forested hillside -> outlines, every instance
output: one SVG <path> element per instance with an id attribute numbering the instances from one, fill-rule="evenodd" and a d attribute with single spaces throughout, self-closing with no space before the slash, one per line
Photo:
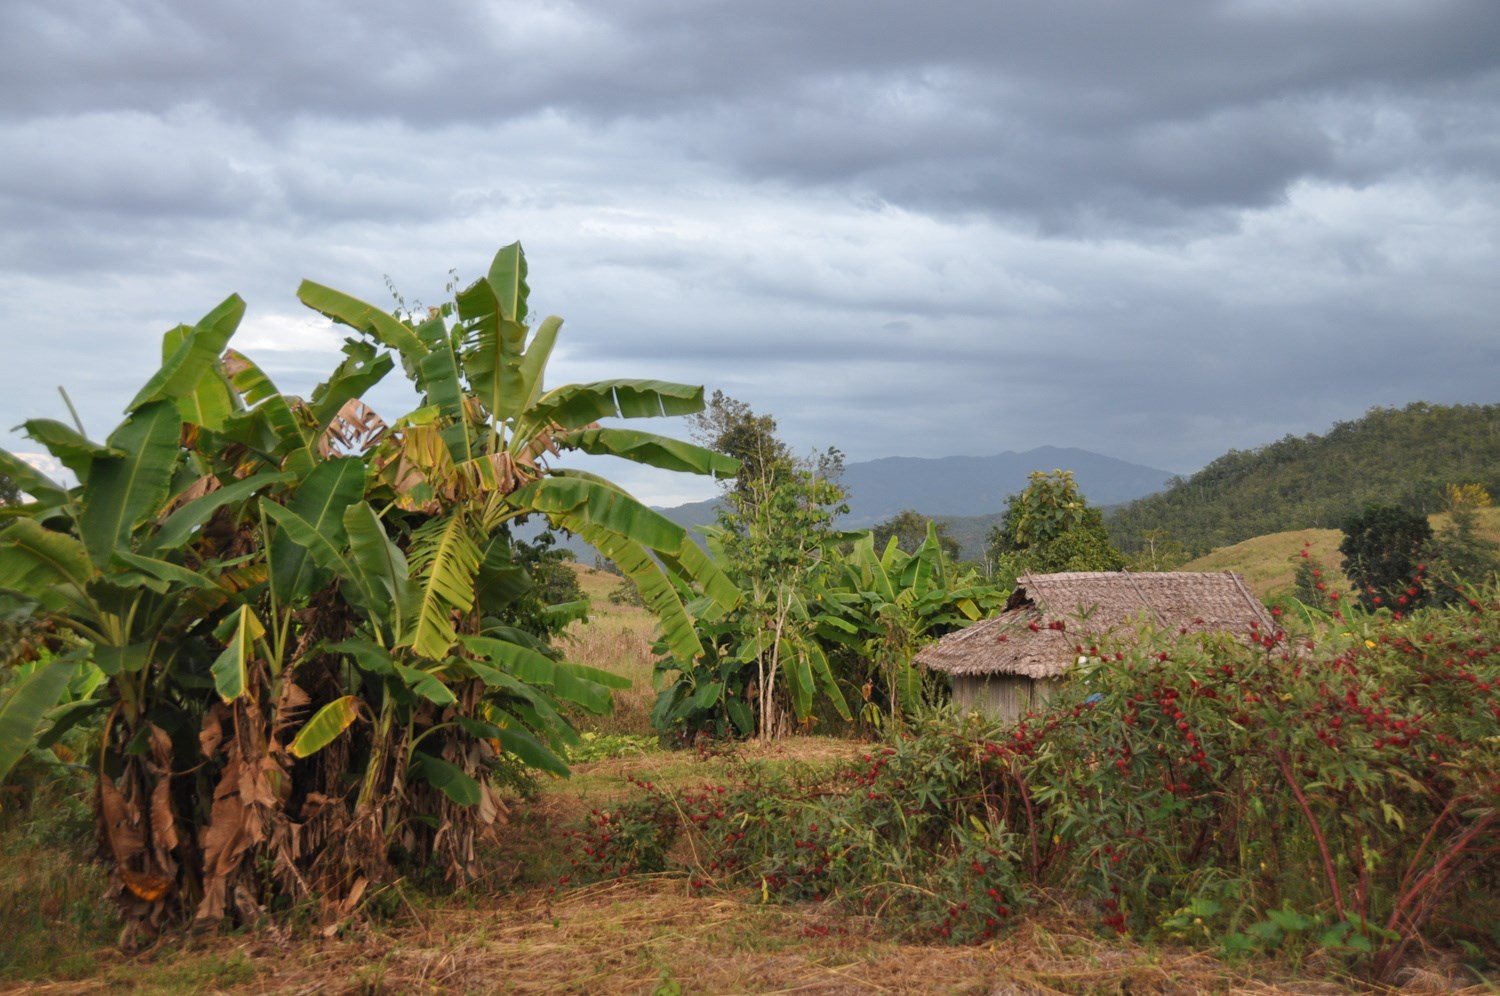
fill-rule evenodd
<path id="1" fill-rule="evenodd" d="M 1444 486 L 1450 483 L 1479 483 L 1492 492 L 1500 491 L 1500 405 L 1435 405 L 1417 402 L 1400 409 L 1373 408 L 1360 419 L 1338 423 L 1325 435 L 1291 436 L 1252 451 L 1230 451 L 1187 479 L 1174 478 L 1165 491 L 1132 502 L 1116 510 L 1107 523 L 1113 542 L 1127 552 L 1140 549 L 1149 531 L 1163 530 L 1195 556 L 1263 534 L 1310 528 L 1338 528 L 1347 516 L 1371 503 L 1393 503 L 1427 515 L 1441 509 Z"/>

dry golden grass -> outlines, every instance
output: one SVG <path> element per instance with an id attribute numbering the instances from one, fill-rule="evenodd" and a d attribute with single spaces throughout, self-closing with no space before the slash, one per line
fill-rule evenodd
<path id="1" fill-rule="evenodd" d="M 590 618 L 585 622 L 574 623 L 565 634 L 562 646 L 569 660 L 611 672 L 631 680 L 632 689 L 616 692 L 614 711 L 606 717 L 579 717 L 579 727 L 603 733 L 651 734 L 650 714 L 656 695 L 651 683 L 655 659 L 650 648 L 656 621 L 643 607 L 616 604 L 609 601 L 609 594 L 621 583 L 618 577 L 585 565 L 572 564 L 581 586 L 591 602 Z"/>
<path id="2" fill-rule="evenodd" d="M 1344 536 L 1338 529 L 1304 529 L 1261 536 L 1216 550 L 1181 567 L 1185 571 L 1234 571 L 1243 575 L 1247 585 L 1255 595 L 1263 600 L 1292 593 L 1294 586 L 1294 571 L 1304 543 L 1309 543 L 1311 556 L 1321 561 L 1329 588 L 1348 592 L 1352 586 L 1340 568 L 1342 556 L 1337 549 Z M 1477 533 L 1481 536 L 1500 542 L 1500 508 L 1479 509 Z M 1447 513 L 1430 516 L 1430 523 L 1435 533 L 1440 533 L 1452 525 Z"/>
<path id="3" fill-rule="evenodd" d="M 1307 529 L 1266 535 L 1216 550 L 1183 566 L 1184 571 L 1233 571 L 1241 574 L 1250 590 L 1261 600 L 1292 593 L 1295 585 L 1294 572 L 1305 543 L 1309 544 L 1310 556 L 1321 562 L 1328 586 L 1346 592 L 1352 587 L 1339 568 L 1342 556 L 1337 549 L 1343 537 L 1339 530 Z"/>
<path id="4" fill-rule="evenodd" d="M 1191 948 L 1147 946 L 1099 935 L 1085 919 L 1045 899 L 1016 930 L 989 945 L 961 947 L 900 943 L 884 938 L 878 921 L 840 914 L 823 905 L 763 906 L 749 894 L 692 895 L 683 878 L 664 876 L 601 884 L 551 896 L 535 891 L 463 904 L 408 909 L 404 925 L 358 928 L 337 939 L 285 939 L 265 930 L 241 936 L 194 938 L 133 958 L 100 951 L 97 974 L 86 980 L 26 986 L 35 993 L 155 992 L 298 993 L 415 992 L 438 993 L 694 993 L 903 994 L 930 993 L 1297 993 L 1486 992 L 1440 964 L 1408 972 L 1403 989 L 1364 986 L 1325 964 L 1300 966 L 1252 961 L 1232 966 Z"/>

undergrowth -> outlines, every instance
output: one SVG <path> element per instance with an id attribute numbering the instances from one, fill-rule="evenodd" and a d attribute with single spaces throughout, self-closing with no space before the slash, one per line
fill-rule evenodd
<path id="1" fill-rule="evenodd" d="M 633 798 L 593 813 L 575 833 L 572 866 L 563 884 L 681 868 L 695 889 L 747 889 L 758 900 L 829 902 L 853 913 L 875 915 L 895 936 L 965 943 L 995 937 L 1040 891 L 1063 894 L 1092 915 L 1100 933 L 1191 942 L 1230 955 L 1273 952 L 1295 961 L 1316 950 L 1371 978 L 1391 979 L 1413 950 L 1441 948 L 1485 974 L 1500 960 L 1500 603 L 1489 589 L 1450 609 L 1326 617 L 1307 633 L 1251 632 L 1244 641 L 1156 634 L 1127 646 L 1078 646 L 1084 665 L 1048 710 L 1013 725 L 948 714 L 923 718 L 833 775 L 800 776 L 747 764 L 734 778 L 681 790 L 638 779 Z"/>
<path id="2" fill-rule="evenodd" d="M 104 897 L 108 879 L 102 866 L 94 860 L 95 832 L 90 795 L 91 777 L 48 753 L 46 759 L 28 758 L 18 769 L 0 811 L 0 910 L 4 910 L 4 929 L 0 931 L 0 979 L 23 980 L 74 978 L 88 975 L 94 968 L 94 951 L 115 942 L 121 925 L 114 904 Z"/>

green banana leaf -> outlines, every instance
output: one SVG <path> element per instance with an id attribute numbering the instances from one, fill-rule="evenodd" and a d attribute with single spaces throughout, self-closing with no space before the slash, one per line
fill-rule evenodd
<path id="1" fill-rule="evenodd" d="M 508 672 L 521 681 L 532 685 L 553 686 L 558 664 L 554 660 L 532 649 L 494 637 L 465 635 L 459 638 L 464 647 L 487 663 Z"/>
<path id="2" fill-rule="evenodd" d="M 527 765 L 563 777 L 568 777 L 571 773 L 565 761 L 556 753 L 523 728 L 515 717 L 507 717 L 510 723 L 501 730 L 501 750 L 513 755 Z"/>
<path id="3" fill-rule="evenodd" d="M 413 754 L 413 763 L 420 771 L 425 780 L 442 792 L 459 806 L 475 806 L 480 802 L 482 790 L 478 782 L 455 765 L 431 755 L 418 751 Z"/>
<path id="4" fill-rule="evenodd" d="M 299 286 L 297 296 L 303 304 L 333 320 L 371 336 L 386 346 L 396 350 L 403 360 L 403 365 L 411 373 L 428 351 L 421 340 L 408 325 L 375 307 L 351 296 L 305 279 Z"/>
<path id="5" fill-rule="evenodd" d="M 241 409 L 223 366 L 215 356 L 215 361 L 206 368 L 195 385 L 185 393 L 173 398 L 182 419 L 186 423 L 217 432 Z M 163 363 L 168 362 L 194 331 L 190 326 L 180 325 L 166 333 L 163 338 Z"/>
<path id="6" fill-rule="evenodd" d="M 409 581 L 410 570 L 405 554 L 388 536 L 378 515 L 367 502 L 360 501 L 347 506 L 342 517 L 349 540 L 349 553 L 362 583 L 368 591 L 373 614 L 390 628 L 394 642 L 401 644 L 417 614 L 416 594 Z"/>
<path id="7" fill-rule="evenodd" d="M 232 625 L 232 631 L 225 634 L 226 648 L 210 667 L 215 689 L 225 704 L 231 703 L 244 694 L 248 683 L 248 665 L 254 658 L 254 641 L 261 638 L 265 632 L 264 626 L 249 607 L 243 605 L 220 626 L 221 632 Z"/>
<path id="8" fill-rule="evenodd" d="M 126 453 L 91 441 L 71 427 L 52 419 L 31 419 L 22 424 L 27 437 L 45 446 L 49 453 L 58 460 L 77 477 L 81 484 L 86 484 L 91 463 L 97 457 L 126 457 Z"/>
<path id="9" fill-rule="evenodd" d="M 463 365 L 471 388 L 492 417 L 500 421 L 513 421 L 524 411 L 530 398 L 524 365 L 523 353 L 528 329 L 521 321 L 506 318 L 500 297 L 505 293 L 483 278 L 457 296 L 460 316 L 467 322 Z M 549 334 L 555 340 L 556 331 L 554 327 Z"/>
<path id="10" fill-rule="evenodd" d="M 615 563 L 623 573 L 633 581 L 646 607 L 656 618 L 670 652 L 682 661 L 693 661 L 704 652 L 692 619 L 687 613 L 674 586 L 643 546 L 617 533 L 595 525 L 582 522 L 570 526 L 563 515 L 556 523 L 575 532 L 607 558 Z"/>
<path id="11" fill-rule="evenodd" d="M 528 316 L 529 286 L 527 280 L 528 268 L 521 242 L 516 241 L 499 249 L 493 258 L 485 280 L 495 296 L 502 319 L 524 325 Z"/>
<path id="12" fill-rule="evenodd" d="M 349 400 L 361 398 L 393 369 L 394 363 L 388 353 L 380 350 L 372 343 L 361 340 L 347 340 L 342 348 L 346 358 L 330 375 L 328 379 L 315 388 L 308 402 L 319 436 L 325 430 Z"/>
<path id="13" fill-rule="evenodd" d="M 66 504 L 69 499 L 68 493 L 57 483 L 6 450 L 0 449 L 0 472 L 11 479 L 13 483 L 44 508 L 55 508 Z"/>
<path id="14" fill-rule="evenodd" d="M 354 695 L 345 695 L 326 704 L 313 715 L 296 735 L 288 749 L 294 757 L 305 758 L 328 746 L 359 717 L 359 698 Z"/>
<path id="15" fill-rule="evenodd" d="M 257 365 L 232 348 L 224 353 L 226 364 L 235 371 L 229 381 L 242 397 L 247 410 L 227 421 L 223 429 L 227 436 L 257 448 L 281 469 L 306 476 L 318 462 L 310 429 L 294 413 L 289 397 L 281 393 L 270 379 Z"/>
<path id="16" fill-rule="evenodd" d="M 185 588 L 205 590 L 215 588 L 215 582 L 204 575 L 168 561 L 134 554 L 121 549 L 115 553 L 115 562 L 124 564 L 158 583 L 146 585 L 162 595 L 174 584 Z M 115 574 L 111 580 L 117 584 L 127 583 L 128 575 Z"/>
<path id="17" fill-rule="evenodd" d="M 497 421 L 513 421 L 535 403 L 540 393 L 542 375 L 562 322 L 553 316 L 544 320 L 529 348 L 526 344 L 529 287 L 526 282 L 526 262 L 519 243 L 514 243 L 498 251 L 486 276 L 457 295 L 459 314 L 468 323 L 464 365 L 471 389 Z"/>
<path id="18" fill-rule="evenodd" d="M 279 529 L 269 545 L 272 590 L 281 605 L 290 605 L 319 588 L 318 561 L 312 550 L 326 546 L 341 553 L 347 537 L 343 522 L 344 510 L 363 497 L 365 468 L 363 461 L 352 458 L 329 459 L 316 466 L 288 500 L 285 509 L 311 528 L 313 535 L 308 537 L 295 530 L 285 534 Z M 281 524 L 286 522 L 272 502 L 262 498 L 261 506 Z"/>
<path id="19" fill-rule="evenodd" d="M 736 459 L 706 448 L 661 435 L 628 429 L 614 428 L 577 429 L 553 437 L 559 448 L 577 450 L 589 454 L 614 456 L 662 469 L 699 474 L 711 474 L 717 477 L 733 477 L 740 471 L 740 462 Z"/>
<path id="20" fill-rule="evenodd" d="M 14 767 L 32 748 L 38 727 L 47 711 L 57 704 L 79 663 L 79 655 L 75 653 L 51 659 L 14 682 L 0 703 L 0 784 L 4 781 Z"/>
<path id="21" fill-rule="evenodd" d="M 180 343 L 127 406 L 126 412 L 135 411 L 149 403 L 167 400 L 175 405 L 177 399 L 191 396 L 204 378 L 215 366 L 244 315 L 246 304 L 237 294 L 230 296 L 184 334 L 174 330 L 168 333 L 168 342 L 180 339 Z M 212 429 L 218 426 L 199 422 Z"/>
<path id="22" fill-rule="evenodd" d="M 581 428 L 606 417 L 636 418 L 693 414 L 704 408 L 703 387 L 653 380 L 623 379 L 566 385 L 544 393 L 526 414 L 524 426 L 533 431 L 553 422 L 570 429 Z M 520 434 L 528 437 L 531 433 L 523 430 Z"/>
<path id="23" fill-rule="evenodd" d="M 452 705 L 458 700 L 449 687 L 435 673 L 398 663 L 394 666 L 396 673 L 410 690 L 421 698 L 440 706 Z"/>
<path id="24" fill-rule="evenodd" d="M 297 475 L 286 471 L 265 471 L 227 485 L 183 505 L 170 514 L 142 545 L 142 551 L 147 554 L 160 553 L 180 548 L 221 507 L 248 497 L 263 489 L 295 480 Z"/>
<path id="25" fill-rule="evenodd" d="M 387 649 L 366 638 L 354 637 L 327 645 L 326 649 L 336 653 L 346 654 L 353 659 L 356 665 L 366 672 L 380 677 L 391 678 L 397 677 L 395 660 Z"/>
<path id="26" fill-rule="evenodd" d="M 52 611 L 89 610 L 90 602 L 87 586 L 95 573 L 85 548 L 72 536 L 47 529 L 33 519 L 18 519 L 0 532 L 0 590 L 14 591 Z"/>
<path id="27" fill-rule="evenodd" d="M 411 635 L 410 645 L 415 652 L 430 659 L 439 660 L 446 658 L 457 637 L 451 618 L 454 609 L 466 614 L 474 607 L 474 583 L 483 556 L 473 534 L 468 516 L 456 510 L 447 516 L 427 522 L 413 533 L 408 557 L 418 592 L 417 614 Z"/>
<path id="28" fill-rule="evenodd" d="M 87 502 L 79 521 L 79 532 L 92 562 L 101 569 L 107 566 L 116 549 L 125 548 L 134 527 L 159 513 L 167 498 L 179 455 L 180 416 L 174 404 L 157 400 L 136 408 L 108 439 L 109 448 L 125 455 L 96 457 L 90 466 Z"/>
<path id="29" fill-rule="evenodd" d="M 415 331 L 428 352 L 418 363 L 418 386 L 424 393 L 428 403 L 437 406 L 444 417 L 457 423 L 464 422 L 464 387 L 459 355 L 442 319 L 439 315 L 421 323 Z M 467 446 L 468 432 L 457 434 L 463 447 L 452 454 L 456 461 L 471 459 L 474 455 Z"/>
<path id="30" fill-rule="evenodd" d="M 817 644 L 808 642 L 808 655 L 813 672 L 825 696 L 833 705 L 839 716 L 846 721 L 852 721 L 852 715 L 825 654 Z"/>
<path id="31" fill-rule="evenodd" d="M 550 316 L 543 320 L 525 351 L 520 363 L 520 376 L 523 401 L 517 411 L 526 411 L 536 404 L 543 391 L 543 375 L 563 323 L 561 318 Z"/>

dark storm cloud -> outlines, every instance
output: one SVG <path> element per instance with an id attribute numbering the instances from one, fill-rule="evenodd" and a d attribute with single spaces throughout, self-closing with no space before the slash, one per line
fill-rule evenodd
<path id="1" fill-rule="evenodd" d="M 374 2 L 207 4 L 176 0 L 9 0 L 0 18 L 0 299 L 7 307 L 6 357 L 15 373 L 0 406 L 0 428 L 37 413 L 66 418 L 52 385 L 65 380 L 94 434 L 102 437 L 156 358 L 163 329 L 198 317 L 233 290 L 251 302 L 243 340 L 287 390 L 306 391 L 337 359 L 338 334 L 303 314 L 292 293 L 305 276 L 389 306 L 392 286 L 409 302 L 441 300 L 451 269 L 472 280 L 498 245 L 522 237 L 532 264 L 533 306 L 569 319 L 554 365 L 557 379 L 650 376 L 709 384 L 776 416 L 796 449 L 838 445 L 858 459 L 1075 445 L 1186 473 L 1225 450 L 1325 428 L 1377 404 L 1494 400 L 1500 300 L 1500 5 L 1488 0 L 1243 0 L 1014 4 L 855 2 Z M 399 390 L 382 388 L 381 409 L 403 405 Z"/>
<path id="2" fill-rule="evenodd" d="M 1422 3 L 1092 3 L 1061 5 L 713 3 L 234 5 L 22 1 L 0 13 L 0 80 L 12 97 L 6 114 L 63 113 L 74 106 L 165 113 L 195 98 L 273 138 L 299 120 L 390 120 L 428 134 L 455 123 L 505 122 L 550 110 L 597 127 L 633 123 L 675 151 L 745 175 L 799 184 L 855 185 L 891 203 L 953 211 L 988 209 L 1062 230 L 1097 231 L 1113 220 L 1132 225 L 1184 225 L 1203 208 L 1263 207 L 1301 177 L 1339 178 L 1423 165 L 1493 171 L 1497 166 L 1464 136 L 1495 131 L 1500 6 L 1482 0 Z"/>

